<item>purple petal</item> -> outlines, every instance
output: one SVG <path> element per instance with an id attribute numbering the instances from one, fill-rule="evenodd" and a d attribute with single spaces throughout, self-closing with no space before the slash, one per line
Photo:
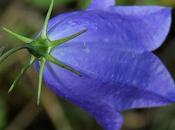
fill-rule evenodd
<path id="1" fill-rule="evenodd" d="M 140 52 L 153 50 L 157 48 L 162 44 L 166 37 L 169 31 L 171 20 L 171 10 L 170 8 L 154 6 L 146 7 L 122 7 L 112 7 L 105 10 L 92 10 L 75 12 L 64 18 L 60 21 L 61 16 L 55 17 L 53 24 L 50 24 L 48 34 L 51 40 L 55 40 L 72 34 L 77 32 L 87 27 L 88 32 L 79 37 L 74 39 L 73 41 L 83 42 L 87 43 L 90 42 L 94 42 L 98 44 L 104 44 L 107 46 L 111 46 L 111 44 L 117 48 L 123 49 L 129 51 L 140 51 Z"/>
<path id="2" fill-rule="evenodd" d="M 96 107 L 96 108 L 95 110 L 93 106 L 92 108 L 93 112 L 91 112 L 94 116 L 99 124 L 106 130 L 120 130 L 121 127 L 123 123 L 123 118 L 121 114 L 115 110 L 116 109 L 107 105 L 103 104 L 103 105 Z"/>
<path id="3" fill-rule="evenodd" d="M 92 0 L 92 3 L 90 5 L 88 9 L 92 10 L 97 9 L 102 9 L 107 8 L 111 6 L 115 5 L 115 0 Z"/>
<path id="4" fill-rule="evenodd" d="M 73 43 L 69 46 L 56 48 L 53 54 L 54 56 L 67 64 L 80 71 L 83 76 L 81 77 L 78 76 L 69 71 L 49 63 L 46 67 L 44 77 L 46 82 L 50 88 L 60 95 L 83 108 L 87 111 L 91 113 L 103 127 L 107 130 L 111 130 L 120 129 L 121 123 L 116 122 L 122 122 L 120 115 L 118 119 L 118 112 L 129 109 L 137 108 L 150 107 L 163 106 L 175 102 L 175 92 L 174 83 L 170 75 L 167 70 L 159 60 L 158 58 L 151 53 L 147 52 L 143 53 L 138 53 L 128 52 L 114 48 L 111 46 L 97 46 L 97 44 L 93 43 L 85 45 L 82 43 Z M 102 117 L 103 113 L 108 114 Z M 116 119 L 111 115 L 116 115 Z"/>
<path id="5" fill-rule="evenodd" d="M 120 6 L 116 7 L 113 7 L 109 8 L 110 12 L 117 13 L 117 14 L 125 16 L 126 19 L 128 16 L 128 24 L 124 24 L 126 25 L 125 28 L 127 28 L 129 34 L 130 32 L 130 37 L 132 37 L 130 42 L 135 43 L 133 42 L 141 43 L 150 51 L 154 50 L 161 46 L 162 42 L 163 43 L 167 36 L 170 29 L 171 21 L 171 8 L 164 7 L 158 6 L 145 6 L 141 7 L 137 6 L 129 6 L 127 7 Z M 136 38 L 136 34 L 138 36 L 139 40 Z M 132 18 L 133 20 L 133 21 L 131 20 Z M 129 25 L 130 22 L 130 27 Z"/>

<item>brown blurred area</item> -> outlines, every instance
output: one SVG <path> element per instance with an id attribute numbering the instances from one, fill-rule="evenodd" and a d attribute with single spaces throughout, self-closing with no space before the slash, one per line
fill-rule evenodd
<path id="1" fill-rule="evenodd" d="M 23 76 L 13 92 L 9 94 L 7 93 L 9 87 L 22 66 L 25 63 L 29 56 L 27 51 L 21 51 L 10 57 L 0 66 L 0 130 L 102 130 L 95 120 L 91 117 L 85 112 L 79 108 L 61 98 L 57 96 L 45 87 L 43 87 L 41 103 L 38 107 L 36 103 L 37 88 L 34 87 L 37 85 L 37 75 L 33 67 Z M 0 26 L 4 26 L 16 31 L 27 36 L 35 36 L 36 32 L 41 29 L 48 6 L 47 2 L 45 4 L 32 1 L 28 0 L 0 0 Z M 135 110 L 129 111 L 124 113 L 125 119 L 125 123 L 122 130 L 175 130 L 175 105 L 171 105 L 166 107 L 160 108 L 156 108 Z M 163 46 L 155 52 L 161 59 L 168 68 L 175 79 L 175 18 L 175 10 L 173 13 L 173 22 L 170 33 Z M 84 8 L 88 2 L 81 0 L 72 0 L 68 1 L 60 0 L 55 6 L 53 16 L 63 12 Z M 7 50 L 18 45 L 22 43 L 5 33 L 0 28 L 0 47 L 5 47 Z M 144 0 L 133 0 L 132 2 L 128 0 L 120 0 L 119 3 L 122 4 L 152 4 L 153 0 L 149 0 L 145 2 Z M 164 5 L 175 6 L 175 0 L 163 0 L 159 4 Z M 48 0 L 46 0 L 40 1 L 43 2 Z"/>

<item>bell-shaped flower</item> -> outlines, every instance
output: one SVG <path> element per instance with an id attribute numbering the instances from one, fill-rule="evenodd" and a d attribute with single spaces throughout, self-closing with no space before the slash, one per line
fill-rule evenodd
<path id="1" fill-rule="evenodd" d="M 46 23 L 41 34 L 41 38 L 50 39 L 45 42 L 49 43 L 49 49 L 46 51 L 39 46 L 43 41 L 38 42 L 27 48 L 29 51 L 35 58 L 40 60 L 39 82 L 43 77 L 40 75 L 44 74 L 44 79 L 49 88 L 59 95 L 79 106 L 90 113 L 105 130 L 118 130 L 122 127 L 123 119 L 121 113 L 126 110 L 137 108 L 153 107 L 164 106 L 175 102 L 175 89 L 174 82 L 170 74 L 160 60 L 151 52 L 161 46 L 165 39 L 169 31 L 171 22 L 171 8 L 158 6 L 115 6 L 115 0 L 92 0 L 91 4 L 86 10 L 67 13 L 56 16 L 49 21 L 48 28 Z M 41 81 L 39 83 L 39 96 L 41 91 Z M 47 23 L 49 16 L 49 12 L 45 22 Z M 6 29 L 5 30 L 14 35 L 13 33 Z M 29 38 L 28 41 L 34 43 Z M 34 48 L 38 46 L 38 51 Z M 19 38 L 16 34 L 15 36 Z"/>

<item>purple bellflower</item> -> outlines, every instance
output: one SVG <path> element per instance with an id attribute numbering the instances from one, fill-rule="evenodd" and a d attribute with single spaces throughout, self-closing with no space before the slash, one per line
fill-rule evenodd
<path id="1" fill-rule="evenodd" d="M 49 88 L 59 95 L 79 106 L 91 114 L 105 130 L 120 130 L 123 122 L 122 112 L 130 109 L 139 108 L 164 106 L 175 102 L 175 89 L 174 82 L 166 68 L 159 59 L 151 52 L 161 46 L 169 31 L 171 23 L 171 9 L 167 7 L 153 6 L 115 6 L 115 0 L 93 0 L 87 10 L 62 14 L 52 18 L 48 23 L 53 5 L 53 0 L 48 12 L 43 29 L 40 34 L 36 39 L 32 39 L 24 37 L 5 28 L 3 29 L 24 42 L 28 43 L 13 49 L 3 54 L 0 59 L 0 63 L 12 53 L 24 48 L 28 49 L 32 56 L 29 62 L 23 68 L 15 81 L 12 85 L 9 91 L 11 91 L 21 76 L 35 60 L 39 60 L 37 67 L 39 71 L 38 96 L 38 103 L 40 98 L 42 75 Z"/>

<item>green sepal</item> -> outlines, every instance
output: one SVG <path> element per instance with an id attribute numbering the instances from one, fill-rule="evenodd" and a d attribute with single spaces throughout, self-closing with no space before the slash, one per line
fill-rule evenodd
<path id="1" fill-rule="evenodd" d="M 38 79 L 38 88 L 37 101 L 37 105 L 41 104 L 40 103 L 40 101 L 42 86 L 42 80 L 44 71 L 44 67 L 46 62 L 45 58 L 42 58 L 40 62 L 39 76 Z"/>
<path id="2" fill-rule="evenodd" d="M 20 40 L 25 43 L 30 43 L 34 40 L 29 38 L 28 38 L 18 34 L 4 27 L 2 27 L 3 30 L 15 37 L 19 40 Z"/>
<path id="3" fill-rule="evenodd" d="M 51 55 L 46 55 L 47 62 L 48 61 L 49 61 L 59 66 L 60 67 L 61 67 L 70 71 L 79 76 L 81 76 L 80 72 L 79 72 L 73 68 L 69 66 L 57 59 Z"/>
<path id="4" fill-rule="evenodd" d="M 52 10 L 53 10 L 54 0 L 52 0 L 50 6 L 46 17 L 45 20 L 41 34 L 41 38 L 45 39 L 46 37 L 47 39 L 47 33 L 48 23 L 51 16 Z"/>
<path id="5" fill-rule="evenodd" d="M 84 29 L 79 32 L 64 38 L 62 38 L 58 40 L 51 42 L 51 46 L 50 44 L 51 48 L 54 48 L 62 44 L 75 38 L 79 36 L 87 31 L 87 29 Z"/>
<path id="6" fill-rule="evenodd" d="M 29 62 L 26 63 L 22 68 L 20 72 L 17 76 L 13 83 L 8 91 L 8 93 L 9 93 L 13 90 L 17 83 L 28 69 L 34 62 L 35 61 L 35 57 L 32 56 Z"/>

